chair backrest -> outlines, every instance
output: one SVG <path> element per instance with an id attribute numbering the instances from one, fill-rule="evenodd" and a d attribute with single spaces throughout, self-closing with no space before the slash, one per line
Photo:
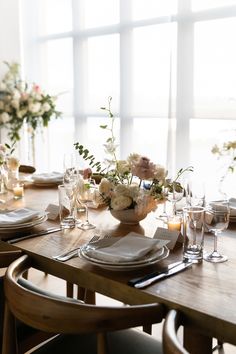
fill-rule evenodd
<path id="1" fill-rule="evenodd" d="M 12 251 L 0 251 L 0 268 L 4 268 L 8 267 L 10 263 L 11 263 L 18 257 L 23 253 L 19 250 L 14 251 L 16 250 Z M 3 330 L 3 326 L 4 308 L 4 300 L 3 281 L 3 276 L 0 276 L 0 353 L 1 351 L 2 344 Z"/>
<path id="2" fill-rule="evenodd" d="M 84 333 L 100 333 L 150 324 L 161 322 L 165 314 L 165 309 L 163 305 L 157 304 L 149 304 L 133 306 L 126 306 L 112 307 L 91 305 L 83 303 L 79 300 L 63 297 L 55 296 L 50 293 L 41 290 L 34 286 L 27 286 L 27 281 L 19 281 L 21 274 L 31 267 L 31 260 L 26 254 L 12 263 L 7 270 L 4 281 L 4 286 L 6 301 L 6 311 L 24 323 L 41 330 L 54 333 L 65 333 L 69 334 Z M 12 319 L 10 315 L 8 315 L 4 324 L 4 335 L 12 327 L 11 323 Z M 6 349 L 10 344 L 6 341 L 3 353 L 14 353 L 13 348 L 10 352 Z"/>
<path id="3" fill-rule="evenodd" d="M 168 313 L 165 320 L 163 328 L 163 333 L 162 337 L 163 341 L 163 348 L 164 354 L 189 354 L 189 353 L 183 346 L 180 342 L 177 336 L 177 332 L 179 327 L 181 324 L 181 316 L 179 312 L 173 309 L 168 312 Z"/>

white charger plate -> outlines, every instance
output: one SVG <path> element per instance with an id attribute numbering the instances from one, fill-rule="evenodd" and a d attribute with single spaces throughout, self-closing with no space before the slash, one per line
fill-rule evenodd
<path id="1" fill-rule="evenodd" d="M 44 213 L 42 214 L 41 214 L 30 221 L 24 223 L 20 223 L 12 225 L 8 225 L 0 226 L 0 234 L 5 233 L 10 233 L 18 231 L 16 230 L 22 231 L 26 229 L 31 228 L 42 223 L 43 222 L 47 220 L 47 215 L 48 214 Z"/>
<path id="2" fill-rule="evenodd" d="M 87 252 L 89 248 L 94 247 L 95 250 L 97 246 L 93 244 L 98 243 L 100 242 L 98 241 L 92 244 L 88 245 L 85 245 L 80 248 L 79 253 L 80 258 L 87 261 L 92 264 L 109 270 L 128 271 L 148 266 L 156 263 L 162 260 L 167 257 L 168 257 L 169 253 L 168 247 L 164 246 L 161 249 L 156 247 L 151 251 L 139 260 L 126 262 L 113 262 L 115 263 L 105 261 L 98 259 L 95 258 L 89 255 Z"/>

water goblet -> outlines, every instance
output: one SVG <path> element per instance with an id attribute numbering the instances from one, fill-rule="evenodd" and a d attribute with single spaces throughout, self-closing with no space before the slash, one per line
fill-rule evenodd
<path id="1" fill-rule="evenodd" d="M 173 181 L 169 183 L 168 188 L 168 194 L 167 198 L 172 204 L 172 215 L 176 215 L 176 203 L 182 199 L 184 194 L 184 189 L 181 184 L 182 183 L 175 181 Z"/>
<path id="2" fill-rule="evenodd" d="M 206 261 L 215 263 L 224 262 L 228 260 L 227 256 L 223 255 L 218 252 L 217 245 L 218 236 L 228 227 L 230 213 L 229 202 L 226 198 L 222 200 L 210 201 L 207 205 L 206 209 L 205 218 L 205 223 L 208 230 L 214 234 L 214 250 L 210 253 L 206 253 L 203 257 Z"/>
<path id="3" fill-rule="evenodd" d="M 193 207 L 203 207 L 205 204 L 205 189 L 204 184 L 201 180 L 197 179 L 191 179 L 186 182 L 185 190 L 186 196 L 186 204 Z"/>
<path id="4" fill-rule="evenodd" d="M 77 227 L 83 230 L 87 230 L 96 228 L 95 224 L 90 223 L 88 216 L 88 204 L 92 202 L 93 202 L 94 198 L 95 198 L 96 190 L 95 182 L 94 181 L 90 179 L 91 180 L 84 180 L 80 181 L 78 188 L 78 197 L 77 195 L 78 200 L 81 204 L 85 206 L 86 217 L 85 221 L 80 223 Z"/>

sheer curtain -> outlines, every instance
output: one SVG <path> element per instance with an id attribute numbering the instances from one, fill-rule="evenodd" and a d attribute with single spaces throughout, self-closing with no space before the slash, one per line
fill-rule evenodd
<path id="1" fill-rule="evenodd" d="M 217 162 L 210 149 L 216 143 L 232 138 L 235 132 L 236 122 L 236 83 L 234 34 L 236 29 L 236 0 L 165 0 L 42 0 L 35 1 L 21 0 L 21 11 L 25 76 L 38 82 L 51 93 L 62 93 L 58 99 L 58 107 L 63 113 L 63 118 L 51 123 L 45 138 L 48 144 L 45 152 L 49 156 L 38 161 L 40 169 L 60 169 L 63 153 L 73 149 L 73 142 L 80 141 L 99 159 L 104 158 L 103 145 L 107 137 L 105 132 L 99 126 L 107 123 L 107 118 L 99 107 L 107 105 L 107 96 L 113 96 L 112 108 L 117 117 L 116 132 L 120 147 L 120 157 L 125 158 L 131 151 L 149 156 L 155 162 L 166 165 L 173 173 L 179 168 L 193 165 L 196 171 L 206 177 L 217 170 Z"/>

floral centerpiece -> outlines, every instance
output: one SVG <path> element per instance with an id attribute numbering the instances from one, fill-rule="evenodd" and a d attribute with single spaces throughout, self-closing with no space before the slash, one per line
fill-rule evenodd
<path id="1" fill-rule="evenodd" d="M 183 191 L 183 187 L 179 181 L 180 176 L 187 171 L 193 171 L 193 167 L 182 168 L 178 171 L 177 176 L 173 180 L 167 179 L 167 170 L 159 164 L 152 163 L 148 157 L 136 153 L 130 154 L 126 160 L 118 160 L 116 152 L 118 146 L 114 132 L 114 116 L 111 110 L 111 96 L 108 99 L 108 107 L 101 107 L 101 109 L 107 111 L 110 124 L 101 125 L 100 128 L 109 132 L 109 135 L 104 145 L 105 152 L 107 157 L 104 161 L 104 167 L 100 162 L 96 161 L 95 157 L 82 145 L 78 142 L 74 144 L 75 148 L 84 159 L 88 162 L 91 169 L 95 169 L 102 177 L 98 190 L 97 205 L 99 202 L 107 204 L 113 216 L 125 223 L 135 223 L 145 217 L 150 211 L 154 211 L 159 203 L 164 202 L 166 197 L 166 188 L 171 192 L 174 186 L 174 191 Z"/>
<path id="2" fill-rule="evenodd" d="M 34 135 L 35 130 L 39 127 L 47 127 L 52 115 L 56 118 L 62 114 L 57 111 L 55 105 L 56 97 L 43 92 L 39 86 L 35 84 L 29 84 L 22 80 L 19 71 L 20 67 L 18 63 L 14 63 L 10 64 L 5 62 L 8 68 L 7 72 L 0 83 L 0 127 L 6 127 L 9 131 L 9 137 L 12 142 L 20 140 L 20 131 L 24 123 L 27 123 L 29 132 Z"/>

